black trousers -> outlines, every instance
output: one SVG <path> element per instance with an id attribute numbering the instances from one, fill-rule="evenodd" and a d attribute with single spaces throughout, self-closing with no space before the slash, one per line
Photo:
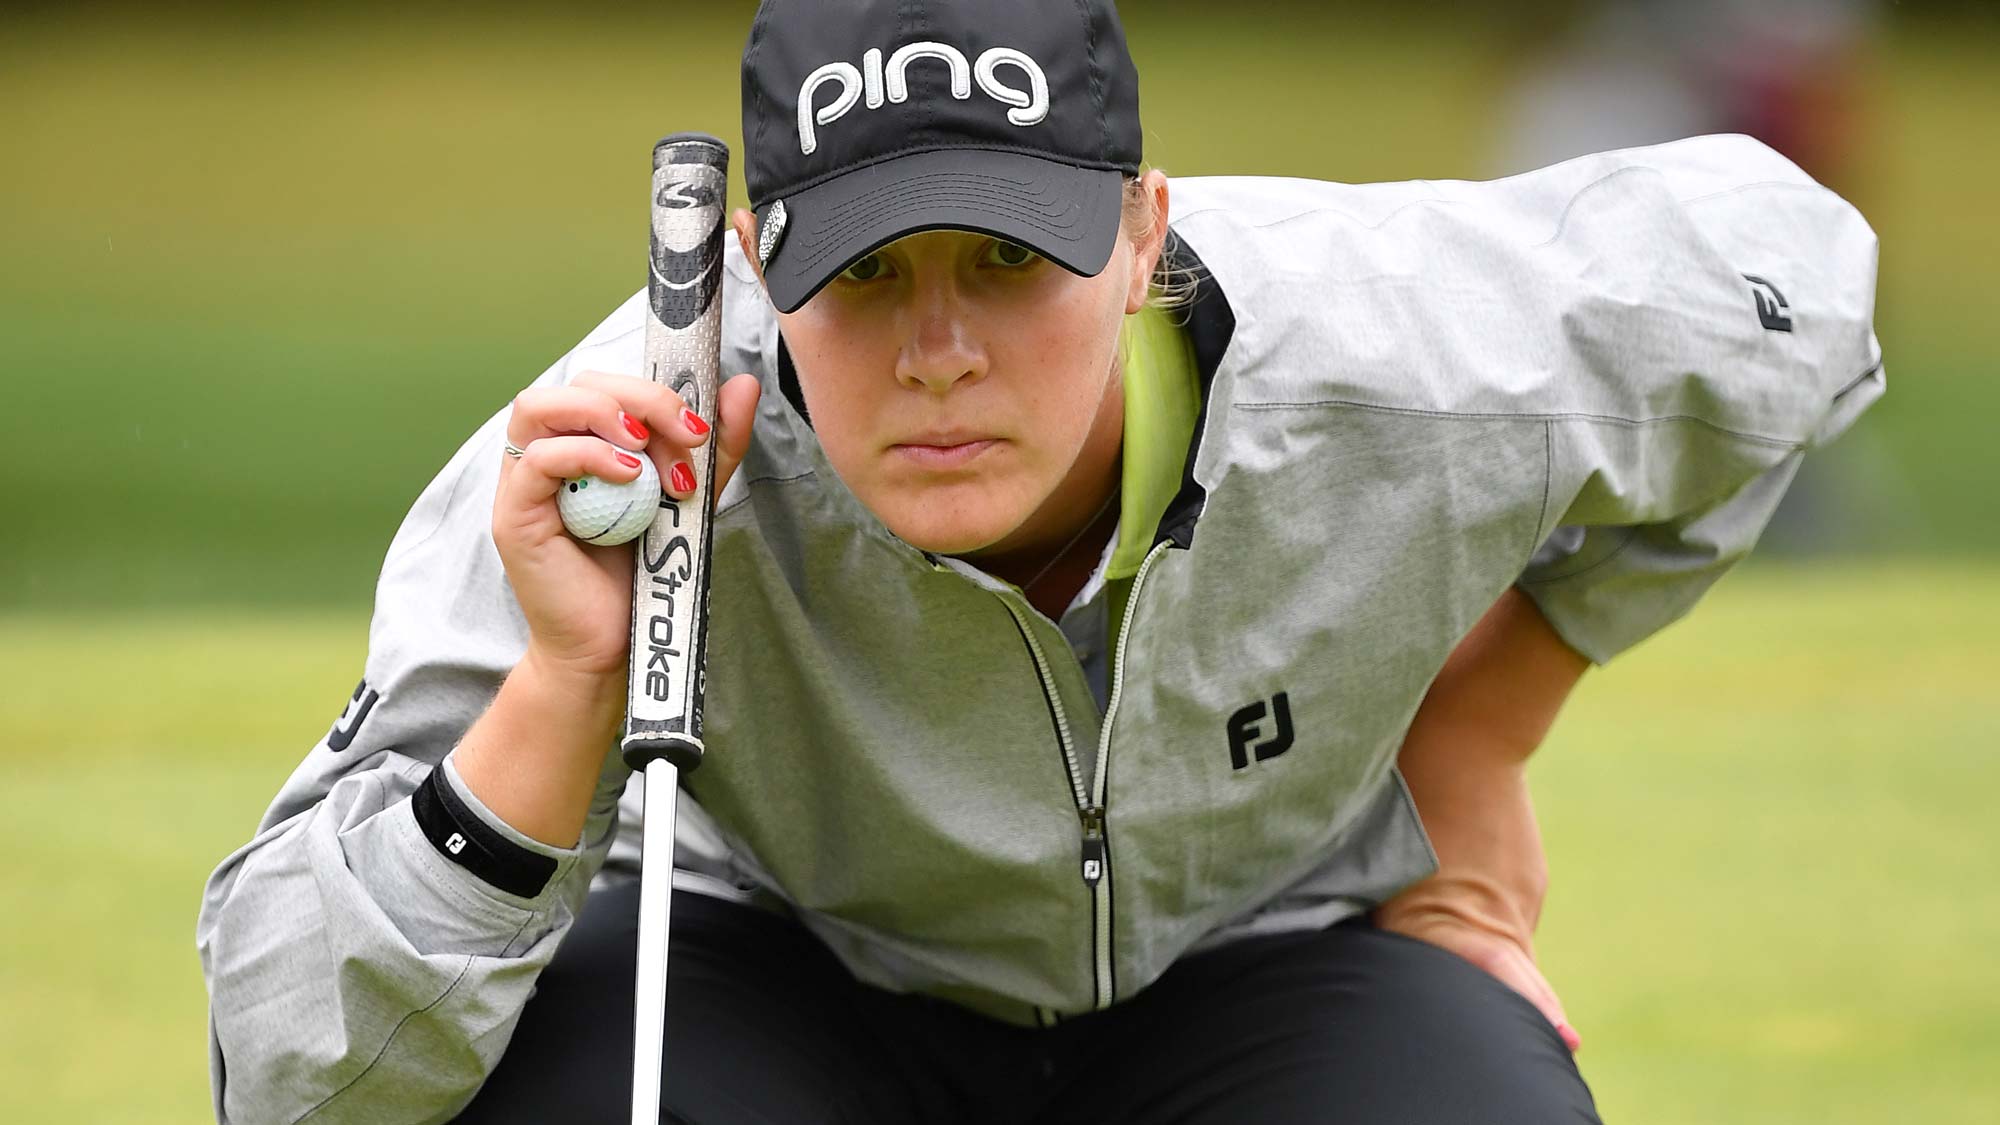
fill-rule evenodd
<path id="1" fill-rule="evenodd" d="M 1490 976 L 1446 951 L 1354 921 L 1313 933 L 1258 938 L 1183 960 L 1135 998 L 1048 1029 L 1017 1029 L 938 1000 L 889 993 L 857 982 L 819 941 L 790 919 L 710 897 L 674 894 L 662 1121 L 690 1125 L 841 1125 L 1069 1123 L 1155 1125 L 1338 1123 L 1357 1125 L 1562 1125 L 1598 1121 L 1590 1093 L 1555 1030 L 1530 1003 Z M 629 1118 L 637 885 L 595 894 L 540 982 L 496 1071 L 459 1123 L 627 1122 Z"/>

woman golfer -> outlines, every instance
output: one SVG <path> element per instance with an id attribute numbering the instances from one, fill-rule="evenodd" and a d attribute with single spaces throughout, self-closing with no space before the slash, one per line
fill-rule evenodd
<path id="1" fill-rule="evenodd" d="M 1588 158 L 1504 181 L 1353 186 L 1283 179 L 1169 180 L 1142 168 L 1138 81 L 1110 0 L 768 0 L 744 52 L 744 156 L 754 213 L 738 213 L 724 291 L 726 387 L 713 433 L 640 371 L 642 298 L 630 301 L 476 435 L 418 500 L 384 562 L 364 685 L 208 888 L 197 935 L 211 992 L 216 1109 L 227 1122 L 622 1121 L 631 1065 L 637 803 L 612 744 L 625 699 L 631 549 L 586 548 L 563 534 L 553 497 L 565 477 L 633 478 L 642 455 L 684 496 L 692 449 L 719 442 L 706 765 L 684 778 L 665 1070 L 670 1119 L 689 1122 L 1522 1122 L 1595 1121 L 1562 1010 L 1531 953 L 1545 870 L 1522 769 L 1579 674 L 1678 618 L 1753 543 L 1808 448 L 1843 429 L 1883 385 L 1871 318 L 1875 240 L 1855 211 L 1758 143 L 1726 136 Z"/>

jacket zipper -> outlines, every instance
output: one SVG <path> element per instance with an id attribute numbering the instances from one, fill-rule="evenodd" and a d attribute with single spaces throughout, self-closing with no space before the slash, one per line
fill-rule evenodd
<path id="1" fill-rule="evenodd" d="M 1101 731 L 1095 773 L 1087 793 L 1068 724 L 1048 662 L 1027 620 L 1010 598 L 1001 598 L 1014 617 L 1032 655 L 1056 724 L 1064 761 L 1082 831 L 1080 875 L 1092 898 L 1094 1009 L 1108 1008 L 1115 999 L 1112 936 L 1112 891 L 1106 803 L 1110 735 L 1123 684 L 1126 647 L 1140 589 L 1157 556 L 1171 544 L 1162 541 L 1148 553 L 1134 577 L 1119 628 L 1112 683 Z M 1040 1013 L 1046 1022 L 1055 1013 Z"/>
<path id="2" fill-rule="evenodd" d="M 1120 622 L 1112 672 L 1112 683 L 1101 728 L 1089 809 L 1095 816 L 1097 848 L 1103 872 L 1109 876 L 1108 842 L 1104 824 L 1108 787 L 1108 772 L 1112 730 L 1120 699 L 1126 664 L 1125 655 L 1141 588 L 1154 562 L 1171 544 L 1163 541 L 1155 544 L 1142 561 L 1127 595 L 1124 613 Z M 1111 923 L 1112 917 L 1111 887 L 1107 876 L 1100 886 L 1093 884 L 1100 918 L 1094 929 L 1097 939 L 1096 962 L 1099 979 L 1104 982 L 1099 991 L 1099 1009 L 1108 1006 L 1112 999 L 1114 975 Z M 1091 844 L 1091 819 L 1085 819 L 1086 868 Z"/>
<path id="3" fill-rule="evenodd" d="M 1079 871 L 1087 890 L 1092 894 L 1093 966 L 1093 1007 L 1101 1009 L 1112 1003 L 1106 934 L 1109 923 L 1108 849 L 1105 841 L 1103 811 L 1090 803 L 1067 719 L 1051 669 L 1026 617 L 1007 595 L 1000 597 L 1015 620 L 1033 659 L 1056 726 L 1066 772 L 1082 832 L 1082 845 Z M 1056 1013 L 1041 1013 L 1045 1022 Z"/>

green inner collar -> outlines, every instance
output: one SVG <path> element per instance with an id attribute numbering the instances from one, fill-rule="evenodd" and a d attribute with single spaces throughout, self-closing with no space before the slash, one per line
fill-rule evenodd
<path id="1" fill-rule="evenodd" d="M 1124 409 L 1119 540 L 1106 571 L 1106 579 L 1121 580 L 1134 577 L 1151 547 L 1163 513 L 1179 489 L 1200 406 L 1199 374 L 1192 344 L 1169 312 L 1151 306 L 1125 318 L 1122 332 Z"/>

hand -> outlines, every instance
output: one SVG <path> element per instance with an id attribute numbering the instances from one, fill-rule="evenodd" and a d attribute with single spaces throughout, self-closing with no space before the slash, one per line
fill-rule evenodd
<path id="1" fill-rule="evenodd" d="M 670 388 L 635 376 L 586 370 L 564 386 L 529 389 L 516 398 L 507 425 L 507 438 L 527 453 L 503 464 L 495 498 L 492 531 L 495 544 L 530 630 L 529 655 L 541 669 L 586 682 L 625 677 L 628 662 L 634 545 L 587 546 L 567 535 L 555 500 L 564 480 L 590 474 L 621 483 L 635 479 L 640 471 L 637 456 L 652 456 L 666 490 L 684 499 L 692 490 L 676 486 L 676 466 L 684 466 L 679 480 L 691 479 L 693 452 L 711 438 Z M 756 377 L 738 374 L 720 388 L 715 438 L 718 442 L 713 492 L 718 497 L 747 451 L 760 392 Z"/>
<path id="2" fill-rule="evenodd" d="M 1560 999 L 1537 966 L 1530 941 L 1507 934 L 1504 929 L 1479 919 L 1476 912 L 1450 903 L 1448 894 L 1426 893 L 1427 884 L 1420 884 L 1378 910 L 1375 921 L 1381 928 L 1421 940 L 1458 955 L 1521 994 L 1542 1012 L 1572 1052 L 1580 1050 L 1581 1038 L 1568 1021 Z"/>

